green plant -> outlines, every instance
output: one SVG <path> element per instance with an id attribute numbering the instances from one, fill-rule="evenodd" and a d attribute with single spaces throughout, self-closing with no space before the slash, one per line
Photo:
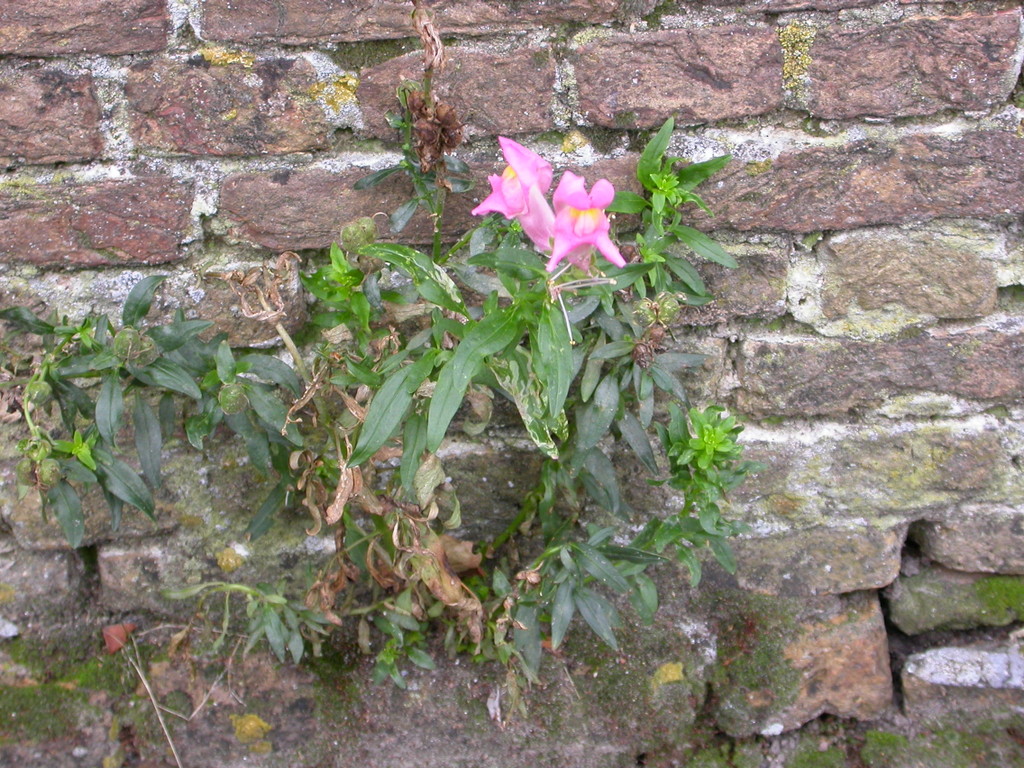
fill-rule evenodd
<path id="1" fill-rule="evenodd" d="M 442 624 L 447 650 L 493 659 L 536 680 L 546 633 L 557 649 L 576 617 L 613 648 L 620 617 L 609 592 L 628 596 L 640 619 L 651 622 L 659 602 L 648 567 L 674 561 L 684 564 L 696 584 L 705 546 L 727 570 L 735 567 L 726 539 L 742 528 L 722 518 L 725 495 L 753 470 L 736 441 L 742 428 L 720 408 L 690 409 L 681 377 L 702 365 L 704 355 L 668 350 L 665 342 L 682 308 L 711 300 L 687 253 L 733 267 L 733 259 L 706 235 L 682 223 L 682 205 L 703 203 L 693 190 L 729 158 L 690 165 L 666 155 L 673 128 L 671 119 L 655 134 L 640 158 L 636 176 L 648 194 L 618 193 L 602 179 L 588 193 L 583 179 L 566 172 L 548 207 L 551 165 L 512 141 L 501 139 L 510 165 L 477 213 L 499 212 L 445 249 L 439 227 L 446 196 L 465 188 L 463 164 L 449 155 L 462 133 L 452 110 L 431 95 L 429 65 L 423 82 L 399 89 L 403 113 L 392 120 L 403 139 L 403 160 L 356 185 L 366 190 L 397 172 L 410 177 L 414 196 L 390 217 L 396 231 L 423 207 L 432 221 L 431 252 L 377 240 L 372 220 L 347 225 L 326 263 L 302 278 L 319 305 L 313 320 L 327 338 L 304 356 L 279 322 L 278 286 L 295 263 L 286 253 L 274 269 L 217 275 L 237 291 L 248 314 L 274 324 L 294 360 L 295 370 L 270 354 L 234 351 L 222 336 L 203 337 L 211 324 L 178 316 L 162 326 L 144 321 L 161 277 L 143 279 L 128 296 L 118 330 L 107 316 L 47 321 L 20 307 L 0 313 L 16 329 L 43 336 L 45 352 L 25 370 L 12 362 L 13 381 L 24 386 L 23 411 L 27 430 L 18 478 L 22 492 L 38 489 L 75 547 L 84 539 L 83 492 L 98 485 L 116 528 L 126 504 L 153 515 L 163 437 L 181 421 L 187 441 L 197 448 L 222 424 L 244 441 L 253 465 L 266 474 L 271 491 L 247 529 L 253 538 L 269 530 L 277 511 L 299 501 L 314 518 L 312 532 L 335 525 L 337 552 L 300 607 L 268 588 L 213 582 L 178 592 L 177 597 L 224 593 L 226 622 L 231 594 L 245 597 L 251 643 L 265 636 L 279 658 L 302 656 L 302 638 L 319 636 L 326 623 L 355 617 L 363 650 L 376 653 L 376 676 L 402 685 L 401 660 L 430 667 L 424 641 L 431 625 Z M 453 428 L 477 435 L 488 427 L 495 396 L 512 402 L 544 463 L 517 516 L 489 543 L 456 539 L 464 512 L 446 481 L 439 449 Z M 658 483 L 681 492 L 680 508 L 665 517 L 641 515 L 626 504 L 615 472 L 628 455 Z M 641 215 L 641 229 L 620 254 L 604 210 Z M 669 400 L 667 424 L 656 420 L 659 397 Z M 595 247 L 611 264 L 591 264 Z"/>

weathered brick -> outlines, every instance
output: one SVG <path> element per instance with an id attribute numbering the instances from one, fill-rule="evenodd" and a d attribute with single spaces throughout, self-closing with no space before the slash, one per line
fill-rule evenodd
<path id="1" fill-rule="evenodd" d="M 358 191 L 353 189 L 354 183 L 368 173 L 363 169 L 352 169 L 340 172 L 320 170 L 284 171 L 271 174 L 236 174 L 225 179 L 221 193 L 221 214 L 225 218 L 232 237 L 276 250 L 296 250 L 327 247 L 338 239 L 341 226 L 361 216 L 371 216 L 380 211 L 391 212 L 411 196 L 411 187 L 406 180 L 395 177 L 370 190 Z M 463 233 L 472 221 L 469 211 L 475 204 L 469 195 L 454 196 L 447 210 L 443 230 L 447 235 Z M 401 240 L 408 242 L 426 242 L 430 240 L 432 229 L 427 216 L 420 210 L 401 234 Z"/>
<path id="2" fill-rule="evenodd" d="M 818 32 L 809 51 L 807 106 L 813 114 L 828 118 L 848 118 L 863 115 L 890 117 L 928 114 L 944 109 L 983 110 L 1005 99 L 1013 89 L 1021 66 L 1015 54 L 1020 34 L 1021 9 L 985 14 L 971 14 L 960 17 L 913 18 L 864 30 L 826 29 Z"/>
<path id="3" fill-rule="evenodd" d="M 719 728 L 730 736 L 740 738 L 760 733 L 774 735 L 793 729 L 825 713 L 861 719 L 879 717 L 892 703 L 892 685 L 887 638 L 876 592 L 859 592 L 839 597 L 732 599 L 725 593 L 720 598 L 736 605 L 726 609 L 727 618 L 720 622 L 717 667 L 711 678 L 711 711 Z"/>
<path id="4" fill-rule="evenodd" d="M 74 601 L 75 584 L 71 577 L 74 555 L 69 551 L 26 551 L 18 548 L 12 538 L 4 537 L 0 539 L 0 617 L 12 622 L 24 631 L 26 619 L 44 618 L 49 613 L 67 606 Z"/>
<path id="5" fill-rule="evenodd" d="M 159 50 L 165 47 L 169 20 L 165 0 L 34 0 L 30 2 L 18 2 L 14 0 L 0 4 L 0 53 L 27 56 L 44 56 L 85 53 L 98 54 L 123 54 Z"/>
<path id="6" fill-rule="evenodd" d="M 954 719 L 960 726 L 973 721 L 982 721 L 990 726 L 995 721 L 1017 719 L 1024 704 L 1024 671 L 1017 646 L 1001 647 L 939 647 L 909 656 L 904 665 L 901 677 L 905 711 L 908 716 L 923 722 Z"/>
<path id="7" fill-rule="evenodd" d="M 551 104 L 555 82 L 555 67 L 549 48 L 523 48 L 509 56 L 455 48 L 449 48 L 449 61 L 442 73 L 435 76 L 434 89 L 436 96 L 452 106 L 470 133 L 513 135 L 544 132 L 554 127 Z M 396 135 L 385 119 L 385 113 L 398 111 L 395 89 L 403 79 L 416 80 L 423 78 L 422 55 L 415 52 L 362 71 L 358 95 L 367 129 L 377 136 L 392 138 Z"/>
<path id="8" fill-rule="evenodd" d="M 829 320 L 855 312 L 883 309 L 889 305 L 896 305 L 918 315 L 944 319 L 979 317 L 995 310 L 997 286 L 994 262 L 983 258 L 993 252 L 993 235 L 976 227 L 948 226 L 913 228 L 877 228 L 840 233 L 827 239 L 818 250 L 823 269 L 823 283 L 821 291 L 821 312 Z"/>
<path id="9" fill-rule="evenodd" d="M 68 74 L 56 68 L 31 66 L 7 66 L 0 70 L 0 164 L 70 162 L 94 159 L 101 154 L 103 141 L 99 128 L 100 108 L 95 95 L 91 76 Z"/>
<path id="10" fill-rule="evenodd" d="M 987 504 L 966 504 L 935 520 L 927 520 L 913 526 L 911 534 L 927 557 L 948 567 L 958 570 L 1010 574 L 1024 574 L 1024 509 L 1015 503 L 1011 505 Z"/>
<path id="11" fill-rule="evenodd" d="M 263 40 L 297 45 L 331 42 L 345 42 L 385 38 L 416 37 L 411 21 L 411 6 L 407 0 L 352 0 L 340 3 L 333 0 L 290 0 L 273 4 L 266 0 L 205 0 L 202 6 L 202 27 L 204 38 L 249 43 Z M 476 35 L 570 22 L 603 23 L 613 19 L 619 3 L 614 0 L 529 0 L 513 3 L 496 0 L 431 0 L 425 4 L 433 10 L 437 26 L 443 35 Z"/>
<path id="12" fill-rule="evenodd" d="M 85 184 L 18 186 L 0 195 L 0 261 L 26 262 L 42 266 L 91 266 L 165 263 L 180 258 L 178 247 L 187 230 L 191 205 L 191 191 L 178 182 L 162 177 L 140 177 L 131 180 L 105 181 Z"/>
<path id="13" fill-rule="evenodd" d="M 895 142 L 857 141 L 838 147 L 822 147 L 783 153 L 766 172 L 751 176 L 735 163 L 718 174 L 713 182 L 702 187 L 702 195 L 716 215 L 706 226 L 747 230 L 780 230 L 798 232 L 846 229 L 867 225 L 924 221 L 939 217 L 1003 217 L 1024 213 L 1024 176 L 1018 171 L 1024 164 L 1024 138 L 1007 131 L 981 131 L 950 137 L 933 134 L 916 134 Z"/>
<path id="14" fill-rule="evenodd" d="M 330 129 L 322 110 L 313 99 L 311 91 L 316 82 L 314 70 L 304 58 L 277 58 L 215 66 L 198 55 L 188 60 L 156 59 L 131 67 L 126 87 L 133 135 L 141 148 L 196 155 L 249 155 L 322 149 L 327 146 Z"/>
<path id="15" fill-rule="evenodd" d="M 873 0 L 739 0 L 709 0 L 708 4 L 714 6 L 723 6 L 731 8 L 737 8 L 743 12 L 750 13 L 775 13 L 789 11 L 806 10 L 834 11 L 849 8 L 859 7 L 873 4 Z M 682 0 L 678 0 L 675 4 L 681 11 L 685 4 Z M 668 12 L 672 11 L 672 6 L 668 6 Z"/>
<path id="16" fill-rule="evenodd" d="M 621 128 L 654 127 L 673 114 L 679 123 L 697 123 L 762 114 L 782 105 L 781 52 L 772 28 L 736 25 L 665 31 L 633 35 L 621 34 L 598 36 L 578 49 L 573 58 L 578 86 L 580 110 L 597 125 Z"/>
<path id="17" fill-rule="evenodd" d="M 853 409 L 876 406 L 895 395 L 916 392 L 942 393 L 994 403 L 1016 403 L 1024 394 L 1024 331 L 1018 323 L 997 330 L 981 327 L 960 332 L 937 328 L 915 337 L 886 342 L 863 342 L 813 339 L 748 339 L 742 342 L 738 370 L 740 385 L 736 401 L 743 412 L 754 416 L 783 415 L 801 416 L 845 413 Z"/>
<path id="18" fill-rule="evenodd" d="M 917 520 L 948 520 L 960 504 L 1015 503 L 1021 492 L 1019 473 L 1001 439 L 1002 426 L 984 418 L 972 423 L 940 422 L 895 430 L 878 427 L 825 425 L 813 428 L 805 426 L 782 429 L 749 427 L 742 436 L 746 449 L 744 458 L 761 462 L 766 467 L 731 493 L 733 514 L 758 530 L 778 531 L 795 528 L 877 525 L 887 528 Z"/>
<path id="19" fill-rule="evenodd" d="M 732 543 L 739 565 L 735 576 L 740 586 L 758 592 L 791 596 L 844 593 L 884 587 L 893 581 L 900 571 L 901 553 L 906 527 L 886 528 L 880 526 L 842 527 L 824 525 L 804 530 L 792 529 L 776 535 L 744 538 Z"/>

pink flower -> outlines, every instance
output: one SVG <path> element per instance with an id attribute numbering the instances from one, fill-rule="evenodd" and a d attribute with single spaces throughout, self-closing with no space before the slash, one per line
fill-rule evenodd
<path id="1" fill-rule="evenodd" d="M 544 196 L 550 188 L 553 178 L 552 166 L 541 157 L 517 143 L 504 137 L 499 137 L 499 142 L 508 165 L 502 174 L 489 176 L 492 193 L 471 211 L 473 215 L 480 215 L 490 212 L 497 212 L 510 219 L 517 219 L 525 232 L 537 248 L 545 252 L 550 251 L 554 228 L 554 214 Z"/>
<path id="2" fill-rule="evenodd" d="M 567 171 L 562 177 L 553 197 L 555 209 L 554 236 L 546 269 L 552 273 L 564 259 L 584 270 L 589 270 L 591 252 L 595 247 L 604 258 L 616 266 L 623 268 L 626 264 L 617 247 L 608 236 L 610 224 L 604 209 L 612 202 L 615 193 L 612 184 L 603 178 L 594 183 L 591 193 L 587 193 L 585 179 Z"/>

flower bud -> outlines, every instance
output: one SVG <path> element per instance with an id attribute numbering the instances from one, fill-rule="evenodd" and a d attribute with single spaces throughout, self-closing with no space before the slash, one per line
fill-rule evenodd
<path id="1" fill-rule="evenodd" d="M 60 482 L 62 475 L 60 465 L 55 459 L 47 458 L 38 464 L 36 471 L 36 475 L 40 487 L 44 489 L 52 488 Z"/>
<path id="2" fill-rule="evenodd" d="M 51 399 L 52 395 L 52 388 L 50 384 L 42 379 L 36 379 L 29 382 L 26 386 L 24 392 L 24 400 L 34 405 L 43 405 Z"/>

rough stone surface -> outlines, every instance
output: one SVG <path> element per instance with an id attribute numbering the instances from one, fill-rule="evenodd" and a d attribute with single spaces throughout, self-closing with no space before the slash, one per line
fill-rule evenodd
<path id="1" fill-rule="evenodd" d="M 809 530 L 790 530 L 774 536 L 745 538 L 734 542 L 733 547 L 739 565 L 736 575 L 737 581 L 743 588 L 758 592 L 788 596 L 843 593 L 879 588 L 891 583 L 900 570 L 900 554 L 905 534 L 905 526 L 896 528 L 820 526 Z"/>
<path id="2" fill-rule="evenodd" d="M 874 0 L 756 0 L 752 2 L 744 2 L 738 6 L 741 11 L 749 13 L 769 13 L 804 10 L 834 11 L 849 8 L 853 8 L 871 5 Z M 710 0 L 709 4 L 714 6 L 737 7 L 736 0 Z M 683 9 L 684 3 L 676 0 L 667 5 L 668 9 L 678 11 Z"/>
<path id="3" fill-rule="evenodd" d="M 220 214 L 226 219 L 232 237 L 276 250 L 295 250 L 326 247 L 337 240 L 342 226 L 362 216 L 371 216 L 380 211 L 393 211 L 410 197 L 411 187 L 402 179 L 393 178 L 368 191 L 353 190 L 353 184 L 369 172 L 359 169 L 337 172 L 323 170 L 285 171 L 262 174 L 233 174 L 222 185 Z M 469 211 L 475 204 L 465 195 L 454 199 L 447 213 L 443 231 L 451 234 L 464 232 L 470 219 Z M 430 240 L 431 226 L 426 216 L 421 210 L 400 236 L 403 241 L 425 242 Z"/>
<path id="4" fill-rule="evenodd" d="M 966 504 L 937 521 L 924 521 L 913 528 L 912 535 L 919 543 L 923 553 L 933 560 L 956 570 L 1011 574 L 1024 574 L 1024 509 L 1017 505 L 979 504 Z"/>
<path id="5" fill-rule="evenodd" d="M 748 427 L 742 438 L 747 447 L 744 458 L 764 463 L 766 467 L 729 496 L 746 521 L 759 530 L 786 529 L 845 523 L 864 525 L 864 521 L 875 521 L 890 526 L 898 522 L 946 518 L 959 504 L 978 503 L 984 499 L 1017 499 L 1020 492 L 1018 474 L 1000 441 L 1000 425 L 979 419 L 968 425 L 943 421 L 902 429 L 894 434 L 881 427 L 825 428 L 794 427 L 778 429 Z"/>
<path id="6" fill-rule="evenodd" d="M 202 7 L 202 30 L 208 39 L 249 43 L 263 41 L 297 44 L 355 41 L 379 38 L 415 37 L 415 31 L 411 22 L 409 4 L 401 0 L 357 0 L 340 4 L 329 0 L 288 0 L 272 7 L 261 0 L 206 0 Z M 446 35 L 476 35 L 519 29 L 533 29 L 541 25 L 571 22 L 598 23 L 610 21 L 620 4 L 612 0 L 529 0 L 512 4 L 490 0 L 432 0 L 426 4 L 434 13 L 436 26 Z"/>
<path id="7" fill-rule="evenodd" d="M 61 185 L 23 185 L 0 192 L 0 259 L 46 266 L 98 266 L 124 264 L 157 264 L 180 259 L 178 248 L 186 233 L 191 205 L 191 191 L 177 182 L 163 177 L 138 177 L 130 180 Z"/>
<path id="8" fill-rule="evenodd" d="M 805 337 L 750 339 L 742 341 L 738 369 L 740 388 L 736 398 L 740 409 L 751 416 L 784 415 L 839 414 L 858 408 L 877 406 L 893 395 L 915 391 L 947 394 L 992 403 L 1013 403 L 1024 394 L 1024 335 L 1012 324 L 998 330 L 985 327 L 958 330 L 935 329 L 912 338 L 878 342 L 854 342 Z"/>
<path id="9" fill-rule="evenodd" d="M 444 70 L 435 79 L 435 96 L 454 108 L 469 134 L 510 135 L 548 131 L 554 127 L 551 105 L 555 83 L 555 68 L 550 49 L 545 47 L 516 48 L 511 56 L 451 47 L 447 53 L 449 60 Z M 395 88 L 403 80 L 420 80 L 423 76 L 422 53 L 412 53 L 364 70 L 361 75 L 358 96 L 367 128 L 375 135 L 391 139 L 395 133 L 385 119 L 385 113 L 397 111 Z M 502 99 L 481 99 L 480 94 L 500 91 Z"/>
<path id="10" fill-rule="evenodd" d="M 978 317 L 993 312 L 996 304 L 996 280 L 994 263 L 983 259 L 991 249 L 985 240 L 979 242 L 970 237 L 978 232 L 952 233 L 937 228 L 897 229 L 884 227 L 841 233 L 830 237 L 818 251 L 823 263 L 825 282 L 821 297 L 822 311 L 826 318 L 834 318 L 854 311 L 877 310 L 892 304 L 900 305 L 911 312 L 943 319 Z"/>
<path id="11" fill-rule="evenodd" d="M 907 715 L 926 721 L 953 717 L 991 720 L 1019 713 L 1024 704 L 1024 660 L 1015 644 L 1001 649 L 954 647 L 937 648 L 910 656 L 905 663 L 901 678 Z"/>
<path id="12" fill-rule="evenodd" d="M 312 66 L 305 59 L 279 57 L 258 60 L 250 64 L 211 65 L 199 55 L 187 60 L 156 59 L 136 64 L 131 68 L 126 86 L 133 136 L 141 148 L 166 152 L 215 156 L 273 154 L 322 149 L 327 146 L 330 127 L 312 95 L 316 79 Z"/>
<path id="13" fill-rule="evenodd" d="M 934 134 L 917 134 L 892 142 L 862 140 L 836 146 L 783 152 L 765 172 L 752 176 L 733 163 L 702 189 L 702 195 L 715 214 L 708 226 L 746 230 L 776 230 L 803 232 L 846 229 L 868 225 L 924 221 L 939 217 L 1006 217 L 1024 212 L 1024 178 L 1016 171 L 1024 162 L 1024 139 L 1004 131 L 978 131 L 951 137 Z"/>
<path id="14" fill-rule="evenodd" d="M 877 717 L 891 705 L 892 686 L 885 629 L 877 597 L 869 591 L 838 597 L 789 599 L 772 598 L 736 603 L 742 611 L 724 620 L 719 632 L 717 666 L 712 678 L 712 707 L 718 726 L 732 737 L 745 737 L 756 733 L 775 734 L 794 729 L 824 713 L 867 719 Z"/>
<path id="15" fill-rule="evenodd" d="M 72 566 L 72 556 L 70 552 L 52 551 L 27 552 L 19 549 L 13 538 L 3 536 L 0 540 L 0 616 L 24 631 L 26 621 L 36 618 L 45 618 L 48 611 L 64 609 L 74 599 L 74 584 L 71 578 Z"/>
<path id="16" fill-rule="evenodd" d="M 817 34 L 808 53 L 809 107 L 813 114 L 828 118 L 849 118 L 862 115 L 901 116 L 928 114 L 944 109 L 986 109 L 1005 98 L 1012 90 L 1020 70 L 1020 58 L 1016 55 L 1021 17 L 1020 8 L 991 14 L 970 14 L 960 17 L 912 18 L 863 30 L 826 29 Z"/>
<path id="17" fill-rule="evenodd" d="M 45 56 L 86 53 L 95 54 L 122 54 L 158 50 L 166 45 L 169 22 L 166 3 L 161 0 L 38 0 L 30 3 L 6 2 L 0 8 L 0 53 L 24 56 Z"/>
<path id="18" fill-rule="evenodd" d="M 996 576 L 964 573 L 929 565 L 916 574 L 900 576 L 886 591 L 889 618 L 903 633 L 911 635 L 937 630 L 960 630 L 983 626 L 1004 626 L 1024 616 L 1024 579 L 1013 576 Z"/>
<path id="19" fill-rule="evenodd" d="M 675 114 L 677 123 L 699 123 L 713 120 L 759 115 L 781 106 L 781 55 L 773 29 L 738 25 L 629 35 L 598 36 L 575 52 L 574 61 L 581 110 L 588 119 L 601 126 L 621 128 L 653 127 Z"/>
<path id="20" fill-rule="evenodd" d="M 100 110 L 90 75 L 70 75 L 54 67 L 23 65 L 0 67 L 0 164 L 72 162 L 94 159 L 102 153 L 103 140 L 99 130 Z"/>

